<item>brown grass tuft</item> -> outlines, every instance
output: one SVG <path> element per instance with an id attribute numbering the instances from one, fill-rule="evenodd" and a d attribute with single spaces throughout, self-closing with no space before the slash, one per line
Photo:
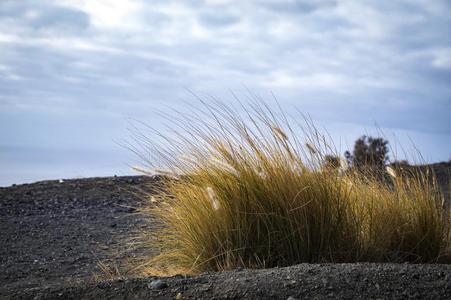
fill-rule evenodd
<path id="1" fill-rule="evenodd" d="M 224 270 L 239 267 L 269 267 L 290 265 L 303 262 L 345 262 L 366 261 L 389 262 L 437 262 L 449 253 L 450 238 L 442 208 L 443 199 L 432 173 L 401 174 L 390 168 L 388 172 L 391 176 L 382 181 L 378 178 L 352 170 L 341 160 L 339 169 L 325 168 L 322 160 L 332 149 L 311 123 L 306 123 L 307 130 L 295 130 L 282 111 L 277 114 L 266 104 L 256 103 L 244 105 L 245 111 L 241 114 L 219 102 L 214 105 L 204 103 L 204 108 L 194 112 L 191 117 L 180 115 L 171 119 L 177 129 L 174 137 L 166 137 L 167 144 L 157 150 L 166 167 L 177 179 L 167 179 L 165 192 L 149 204 L 148 212 L 161 218 L 165 226 L 157 235 L 157 245 L 162 251 L 147 264 L 153 273 L 194 273 L 213 270 Z M 306 134 L 301 141 L 298 132 Z"/>

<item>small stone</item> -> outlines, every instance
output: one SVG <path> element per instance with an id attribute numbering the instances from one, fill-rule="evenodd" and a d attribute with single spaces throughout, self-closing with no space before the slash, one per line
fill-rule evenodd
<path id="1" fill-rule="evenodd" d="M 291 296 L 290 296 L 286 299 L 289 300 L 296 300 L 298 299 Z"/>
<path id="2" fill-rule="evenodd" d="M 150 284 L 151 288 L 156 289 L 163 289 L 167 287 L 168 286 L 167 283 L 159 279 L 155 280 L 153 280 Z"/>
<path id="3" fill-rule="evenodd" d="M 178 292 L 175 298 L 177 300 L 182 300 L 183 298 L 182 293 L 179 292 L 179 294 Z"/>

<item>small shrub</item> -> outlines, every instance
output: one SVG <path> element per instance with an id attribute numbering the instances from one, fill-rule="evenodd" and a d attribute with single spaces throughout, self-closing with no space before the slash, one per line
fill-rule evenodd
<path id="1" fill-rule="evenodd" d="M 393 162 L 392 165 L 399 168 L 406 168 L 410 166 L 409 162 L 407 161 L 409 160 L 397 160 Z"/>
<path id="2" fill-rule="evenodd" d="M 171 118 L 177 130 L 174 137 L 166 137 L 166 144 L 156 150 L 165 163 L 166 171 L 155 171 L 173 178 L 166 177 L 165 187 L 157 197 L 153 196 L 146 212 L 159 217 L 165 226 L 157 235 L 156 246 L 160 247 L 160 254 L 149 261 L 147 266 L 152 272 L 177 273 L 195 273 L 204 271 L 232 269 L 238 267 L 263 267 L 284 266 L 304 262 L 406 261 L 417 262 L 435 262 L 448 251 L 450 241 L 441 207 L 443 196 L 436 187 L 433 177 L 418 173 L 406 176 L 390 169 L 392 183 L 388 185 L 357 169 L 348 170 L 343 159 L 322 154 L 332 150 L 311 123 L 307 122 L 302 141 L 282 111 L 278 115 L 266 105 L 257 103 L 247 105 L 243 115 L 217 102 L 215 106 L 208 104 L 191 116 L 179 116 Z"/>
<path id="3" fill-rule="evenodd" d="M 348 151 L 345 152 L 345 156 L 348 161 L 349 165 L 355 168 L 362 169 L 366 168 L 367 169 L 379 170 L 383 168 L 389 159 L 388 152 L 389 152 L 388 143 L 389 142 L 379 137 L 377 138 L 365 136 L 365 135 L 356 140 L 352 154 Z"/>

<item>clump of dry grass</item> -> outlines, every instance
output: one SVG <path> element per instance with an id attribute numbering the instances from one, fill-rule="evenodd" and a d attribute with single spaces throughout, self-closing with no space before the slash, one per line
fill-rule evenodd
<path id="1" fill-rule="evenodd" d="M 199 109 L 190 116 L 179 114 L 170 118 L 175 129 L 173 137 L 163 136 L 165 143 L 157 149 L 166 169 L 157 173 L 170 174 L 160 195 L 153 196 L 147 212 L 162 219 L 165 226 L 157 235 L 157 245 L 162 251 L 146 265 L 155 273 L 195 273 L 203 271 L 232 269 L 238 267 L 267 267 L 289 265 L 304 262 L 406 261 L 417 262 L 435 262 L 448 251 L 450 242 L 441 206 L 443 199 L 432 174 L 405 174 L 388 168 L 389 182 L 385 182 L 354 170 L 349 170 L 344 162 L 337 168 L 328 167 L 323 160 L 333 150 L 310 122 L 306 122 L 305 129 L 295 130 L 282 112 L 275 113 L 269 106 L 259 103 L 243 105 L 244 114 L 220 103 L 210 104 L 204 103 L 203 109 Z M 302 141 L 296 132 L 303 132 Z"/>

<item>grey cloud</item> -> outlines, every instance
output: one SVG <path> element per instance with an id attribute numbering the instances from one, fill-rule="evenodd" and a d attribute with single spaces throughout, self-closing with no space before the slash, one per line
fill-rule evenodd
<path id="1" fill-rule="evenodd" d="M 208 12 L 204 12 L 200 14 L 200 19 L 203 24 L 207 26 L 212 26 L 219 27 L 231 25 L 237 23 L 240 19 L 239 17 L 234 15 L 228 14 L 218 14 L 218 13 L 214 11 L 210 11 Z"/>
<path id="2" fill-rule="evenodd" d="M 88 29 L 90 23 L 87 14 L 81 11 L 77 10 L 60 7 L 48 7 L 46 8 L 40 8 L 37 12 L 37 17 L 30 21 L 31 25 L 39 30 L 52 29 L 58 31 L 62 31 L 66 32 L 75 33 Z"/>
<path id="3" fill-rule="evenodd" d="M 145 99 L 155 99 L 170 98 L 173 85 L 183 86 L 183 77 L 188 75 L 188 71 L 159 59 L 144 58 L 128 53 L 119 54 L 88 52 L 71 52 L 67 53 L 45 48 L 25 46 L 14 46 L 6 59 L 14 65 L 14 71 L 24 79 L 18 80 L 12 80 L 0 76 L 0 102 L 4 109 L 22 107 L 46 109 L 67 111 L 69 109 L 107 109 L 115 102 L 126 101 L 129 105 L 129 109 L 133 112 L 133 103 Z"/>
<path id="4" fill-rule="evenodd" d="M 6 1 L 0 5 L 0 16 L 8 19 L 33 31 L 44 31 L 61 32 L 65 34 L 75 34 L 88 29 L 90 23 L 89 16 L 83 11 L 67 7 L 49 4 L 44 2 L 28 1 L 23 1 L 19 2 L 15 1 Z"/>
<path id="5" fill-rule="evenodd" d="M 263 1 L 262 5 L 266 8 L 276 13 L 302 14 L 307 14 L 319 9 L 333 7 L 337 2 L 333 0 L 309 1 L 301 0 L 290 1 L 267 0 Z"/>

